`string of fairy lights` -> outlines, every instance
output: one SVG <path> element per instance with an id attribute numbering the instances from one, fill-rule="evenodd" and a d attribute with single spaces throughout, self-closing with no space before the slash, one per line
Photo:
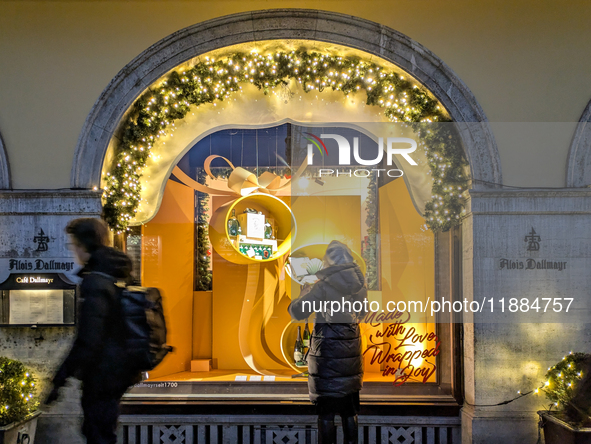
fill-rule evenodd
<path id="1" fill-rule="evenodd" d="M 466 401 L 466 404 L 479 407 L 493 407 L 505 405 L 532 394 L 537 395 L 543 392 L 550 403 L 548 407 L 550 411 L 553 408 L 560 409 L 570 404 L 575 410 L 579 410 L 577 407 L 572 405 L 571 401 L 577 387 L 577 383 L 583 378 L 583 368 L 584 363 L 590 363 L 591 355 L 583 353 L 573 353 L 572 350 L 569 354 L 564 356 L 562 360 L 553 366 L 549 367 L 545 377 L 545 381 L 538 387 L 527 392 L 517 391 L 518 396 L 495 404 L 471 404 Z M 578 412 L 587 415 L 586 412 L 580 411 Z"/>
<path id="2" fill-rule="evenodd" d="M 432 199 L 427 203 L 424 216 L 429 227 L 435 231 L 444 231 L 459 223 L 463 206 L 461 195 L 467 187 L 466 163 L 458 136 L 450 125 L 425 126 L 430 123 L 451 122 L 441 106 L 423 87 L 397 73 L 360 59 L 301 49 L 296 51 L 275 51 L 267 53 L 234 53 L 217 60 L 209 57 L 189 69 L 173 71 L 159 84 L 151 87 L 135 103 L 132 111 L 122 126 L 120 141 L 113 166 L 106 176 L 104 215 L 111 228 L 118 233 L 125 231 L 138 209 L 141 199 L 140 177 L 155 145 L 175 131 L 175 121 L 183 119 L 192 108 L 208 103 L 216 105 L 242 90 L 242 84 L 253 84 L 267 95 L 274 88 L 296 81 L 304 92 L 321 91 L 329 88 L 347 95 L 364 90 L 367 96 L 366 104 L 382 107 L 385 116 L 392 122 L 402 122 L 418 133 L 429 164 L 433 180 Z"/>

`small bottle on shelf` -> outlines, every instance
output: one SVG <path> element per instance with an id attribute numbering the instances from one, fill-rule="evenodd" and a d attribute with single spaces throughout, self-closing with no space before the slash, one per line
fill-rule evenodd
<path id="1" fill-rule="evenodd" d="M 298 334 L 295 342 L 294 351 L 294 357 L 295 365 L 298 366 L 303 366 L 304 349 L 301 331 L 301 326 L 298 326 Z"/>
<path id="2" fill-rule="evenodd" d="M 311 336 L 308 324 L 308 320 L 306 318 L 306 321 L 303 334 L 303 344 L 305 348 L 309 348 L 310 344 L 310 338 Z"/>
<path id="3" fill-rule="evenodd" d="M 268 219 L 265 219 L 264 230 L 264 235 L 265 239 L 271 239 L 273 234 L 273 229 Z"/>
<path id="4" fill-rule="evenodd" d="M 227 226 L 228 235 L 231 237 L 237 237 L 241 232 L 240 224 L 239 223 L 236 217 L 235 213 L 235 209 L 232 209 L 232 212 L 230 218 L 228 219 Z"/>

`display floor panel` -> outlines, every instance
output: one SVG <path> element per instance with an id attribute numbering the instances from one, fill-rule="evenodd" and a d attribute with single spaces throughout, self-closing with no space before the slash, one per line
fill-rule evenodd
<path id="1" fill-rule="evenodd" d="M 144 382 L 169 381 L 190 382 L 239 381 L 245 381 L 263 382 L 271 380 L 253 371 L 241 370 L 235 370 L 213 369 L 215 370 L 200 372 L 181 372 L 154 378 L 150 378 Z M 291 377 L 297 373 L 287 370 L 272 370 L 275 375 L 273 380 L 277 382 L 307 382 L 307 377 Z M 364 382 L 392 382 L 395 378 L 392 376 L 383 377 L 382 373 L 374 372 L 365 372 L 364 377 Z"/>
<path id="2" fill-rule="evenodd" d="M 133 386 L 124 396 L 124 401 L 130 403 L 178 403 L 197 402 L 220 403 L 235 402 L 280 403 L 291 402 L 309 404 L 308 377 L 291 377 L 298 374 L 285 369 L 279 374 L 266 377 L 255 372 L 242 369 L 215 369 L 210 371 L 196 372 L 180 372 L 148 379 Z M 373 372 L 365 372 L 364 385 L 361 393 L 363 402 L 370 403 L 394 402 L 401 403 L 457 406 L 457 400 L 450 394 L 442 393 L 440 387 L 436 384 L 407 383 L 402 385 L 397 385 L 391 380 L 392 376 L 383 377 L 381 373 Z"/>
<path id="3" fill-rule="evenodd" d="M 215 369 L 210 371 L 196 372 L 184 372 L 176 373 L 155 378 L 150 378 L 144 382 L 169 381 L 189 382 L 206 381 L 244 381 L 244 377 L 249 381 L 262 381 L 265 377 L 253 371 L 241 370 L 231 370 Z M 291 378 L 297 373 L 287 370 L 271 371 L 275 374 L 273 381 L 290 382 L 306 381 L 306 378 Z"/>

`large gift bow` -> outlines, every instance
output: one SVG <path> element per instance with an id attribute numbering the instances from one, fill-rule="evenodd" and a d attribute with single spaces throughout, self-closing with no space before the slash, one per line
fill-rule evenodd
<path id="1" fill-rule="evenodd" d="M 254 192 L 270 194 L 274 195 L 279 191 L 287 187 L 302 174 L 308 164 L 306 159 L 292 177 L 285 184 L 280 185 L 281 180 L 280 176 L 270 172 L 265 172 L 258 177 L 254 174 L 241 167 L 235 167 L 229 160 L 222 156 L 218 155 L 209 155 L 204 162 L 204 168 L 208 176 L 213 179 L 217 178 L 211 173 L 210 164 L 216 158 L 220 158 L 227 162 L 232 169 L 227 182 L 228 189 L 224 190 L 207 186 L 199 183 L 188 176 L 176 165 L 172 172 L 182 183 L 201 192 L 213 195 L 241 196 L 245 196 Z"/>
<path id="2" fill-rule="evenodd" d="M 286 305 L 284 298 L 288 298 L 285 287 L 285 281 L 278 278 L 283 269 L 285 258 L 281 257 L 273 264 L 262 264 L 256 263 L 248 265 L 248 275 L 239 323 L 239 344 L 242 355 L 248 365 L 259 374 L 280 376 L 268 368 L 278 368 L 289 369 L 289 365 L 269 347 L 267 340 L 266 327 L 278 317 L 273 315 L 280 302 Z M 227 162 L 232 169 L 227 182 L 228 189 L 218 189 L 201 184 L 187 176 L 180 168 L 175 166 L 172 172 L 180 181 L 189 187 L 208 194 L 238 197 L 246 196 L 254 192 L 273 195 L 290 185 L 292 181 L 297 180 L 308 166 L 307 158 L 302 164 L 294 175 L 284 184 L 280 186 L 281 178 L 277 175 L 270 172 L 265 172 L 258 177 L 254 174 L 240 167 L 235 167 L 228 159 L 218 155 L 211 155 L 204 161 L 204 168 L 209 178 L 216 179 L 211 172 L 210 165 L 215 158 L 220 158 Z M 261 287 L 261 272 L 263 278 Z"/>

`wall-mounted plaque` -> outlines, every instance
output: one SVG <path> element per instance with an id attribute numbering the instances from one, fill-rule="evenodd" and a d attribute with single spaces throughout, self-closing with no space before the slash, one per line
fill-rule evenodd
<path id="1" fill-rule="evenodd" d="M 63 313 L 64 307 L 64 301 L 63 290 L 12 290 L 9 294 L 9 324 L 64 324 L 64 319 Z"/>
<path id="2" fill-rule="evenodd" d="M 0 284 L 0 325 L 9 326 L 75 325 L 76 296 L 76 286 L 62 274 L 50 274 L 20 273 L 10 275 L 6 281 Z"/>

